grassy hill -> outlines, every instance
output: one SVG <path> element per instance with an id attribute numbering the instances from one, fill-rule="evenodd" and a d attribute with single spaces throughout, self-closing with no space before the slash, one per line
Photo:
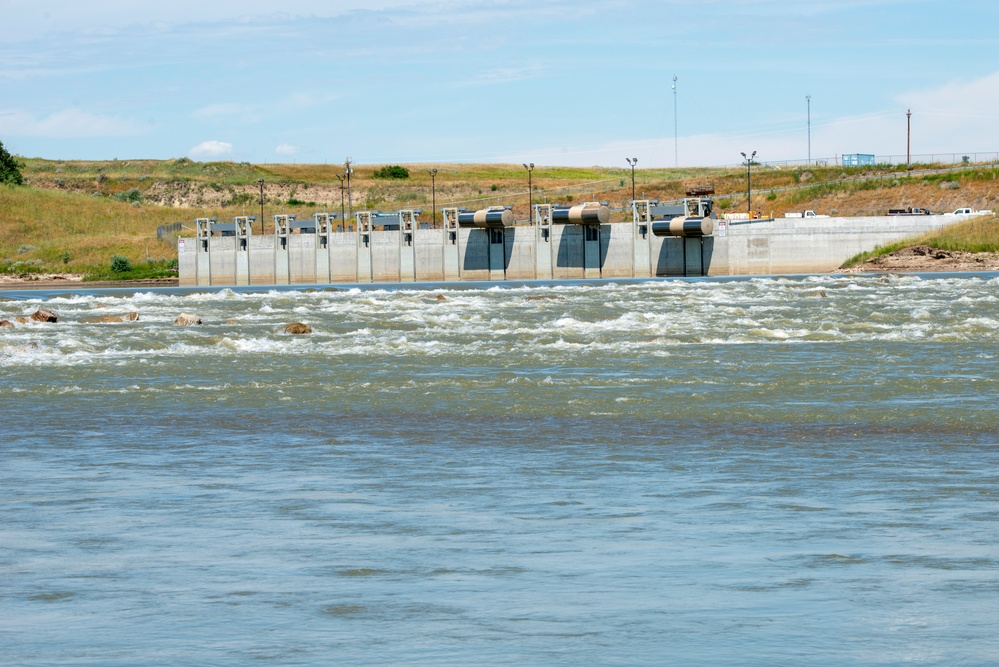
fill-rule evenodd
<path id="1" fill-rule="evenodd" d="M 194 218 L 260 214 L 258 179 L 264 179 L 264 218 L 282 212 L 307 217 L 318 211 L 340 211 L 342 165 L 259 165 L 225 162 L 195 162 L 190 160 L 64 161 L 22 158 L 25 187 L 0 186 L 0 272 L 41 272 L 105 273 L 114 254 L 128 258 L 134 266 L 163 270 L 175 256 L 174 246 L 156 239 L 156 226 L 172 222 L 191 224 Z M 836 166 L 782 167 L 753 166 L 753 209 L 778 216 L 788 211 L 810 209 L 832 215 L 883 215 L 889 208 L 916 206 L 945 211 L 964 206 L 999 209 L 999 169 L 990 165 L 968 165 L 954 169 L 938 165 L 915 165 L 910 173 L 886 166 L 850 168 Z M 511 205 L 518 219 L 528 217 L 527 172 L 519 165 L 461 165 L 406 165 L 410 175 L 404 179 L 376 177 L 380 165 L 355 166 L 349 194 L 355 210 L 393 211 L 408 207 L 423 208 L 425 220 L 431 217 L 432 192 L 430 169 L 436 167 L 436 200 L 438 207 L 451 205 L 475 208 L 490 205 Z M 572 203 L 597 200 L 608 202 L 612 208 L 625 208 L 632 195 L 630 168 L 601 168 L 537 167 L 532 174 L 533 202 Z M 639 169 L 635 173 L 636 196 L 669 201 L 683 197 L 688 184 L 713 184 L 720 211 L 746 211 L 746 168 Z M 620 211 L 611 219 L 626 220 L 630 213 Z"/>

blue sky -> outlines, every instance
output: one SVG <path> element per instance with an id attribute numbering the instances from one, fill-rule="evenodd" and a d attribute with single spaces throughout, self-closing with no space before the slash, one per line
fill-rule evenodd
<path id="1" fill-rule="evenodd" d="M 885 0 L 519 0 L 420 2 L 401 0 L 342 1 L 176 0 L 172 2 L 0 0 L 0 140 L 15 154 L 60 159 L 196 158 L 259 162 L 341 162 L 348 155 L 358 163 L 533 162 L 540 165 L 623 166 L 626 157 L 638 157 L 640 167 L 739 163 L 741 151 L 756 150 L 761 161 L 802 160 L 808 155 L 808 94 L 811 98 L 811 157 L 824 158 L 853 152 L 905 155 L 907 109 L 912 108 L 912 154 L 999 152 L 999 4 L 993 1 Z"/>

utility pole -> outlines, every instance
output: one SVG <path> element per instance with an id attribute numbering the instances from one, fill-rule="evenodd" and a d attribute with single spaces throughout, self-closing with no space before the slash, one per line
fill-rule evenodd
<path id="1" fill-rule="evenodd" d="M 911 158 L 911 109 L 908 109 L 906 114 L 907 118 L 907 168 L 910 164 Z"/>
<path id="2" fill-rule="evenodd" d="M 672 87 L 674 100 L 674 141 L 675 163 L 675 167 L 678 167 L 678 138 L 677 105 L 677 76 L 674 74 Z"/>
<path id="3" fill-rule="evenodd" d="M 810 102 L 811 96 L 806 94 L 806 99 L 808 111 L 807 113 L 808 137 L 808 149 L 806 165 L 810 165 L 811 150 L 810 131 Z"/>
<path id="4" fill-rule="evenodd" d="M 344 174 L 335 174 L 340 183 L 341 195 L 341 219 L 344 231 L 346 230 L 345 209 L 345 200 L 344 196 L 345 192 L 345 181 L 348 175 Z"/>

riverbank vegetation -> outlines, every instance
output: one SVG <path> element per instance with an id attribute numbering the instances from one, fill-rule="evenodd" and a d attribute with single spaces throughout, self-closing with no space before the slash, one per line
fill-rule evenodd
<path id="1" fill-rule="evenodd" d="M 950 252 L 975 253 L 999 253 L 999 215 L 972 218 L 926 234 L 913 239 L 909 239 L 878 247 L 871 251 L 861 253 L 850 258 L 843 264 L 843 268 L 855 267 L 913 246 L 922 246 Z"/>

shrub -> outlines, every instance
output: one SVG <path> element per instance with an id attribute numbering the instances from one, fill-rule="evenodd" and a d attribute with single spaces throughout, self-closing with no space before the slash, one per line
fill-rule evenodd
<path id="1" fill-rule="evenodd" d="M 241 193 L 236 193 L 232 195 L 228 205 L 233 206 L 247 206 L 253 204 L 257 204 L 259 196 L 258 194 L 245 192 Z"/>
<path id="2" fill-rule="evenodd" d="M 126 273 L 132 271 L 132 265 L 129 259 L 123 256 L 118 255 L 114 255 L 111 260 L 110 268 L 113 273 Z"/>
<path id="3" fill-rule="evenodd" d="M 130 190 L 114 194 L 111 198 L 118 201 L 129 203 L 141 203 L 142 199 L 142 192 L 136 188 L 131 188 Z"/>
<path id="4" fill-rule="evenodd" d="M 44 266 L 44 262 L 39 259 L 30 259 L 28 260 L 21 260 L 8 264 L 4 267 L 4 271 L 11 273 L 25 273 L 40 272 Z"/>
<path id="5" fill-rule="evenodd" d="M 390 166 L 385 166 L 375 171 L 372 175 L 376 178 L 383 178 L 404 179 L 409 178 L 410 174 L 407 168 L 397 165 L 392 165 Z"/>
<path id="6" fill-rule="evenodd" d="M 13 185 L 23 185 L 23 177 L 20 171 L 21 166 L 7 150 L 3 146 L 2 142 L 0 142 L 0 183 L 5 183 Z"/>

